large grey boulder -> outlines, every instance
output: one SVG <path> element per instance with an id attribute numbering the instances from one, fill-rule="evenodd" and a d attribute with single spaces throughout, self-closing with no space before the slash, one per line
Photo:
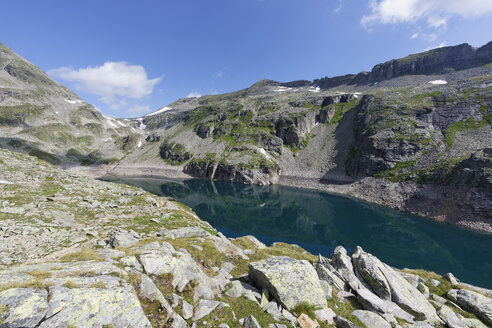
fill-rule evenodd
<path id="1" fill-rule="evenodd" d="M 158 288 L 153 282 L 147 275 L 141 275 L 140 289 L 140 293 L 142 297 L 148 300 L 152 301 L 156 301 L 160 303 L 162 307 L 166 309 L 167 313 L 170 314 L 173 312 L 172 308 Z"/>
<path id="2" fill-rule="evenodd" d="M 473 327 L 482 328 L 487 327 L 477 319 L 473 319 L 465 318 L 461 315 L 457 314 L 449 307 L 445 305 L 442 305 L 437 312 L 440 317 L 445 323 L 447 327 L 452 328 L 469 328 Z"/>
<path id="3" fill-rule="evenodd" d="M 371 288 L 381 299 L 387 300 L 391 300 L 391 290 L 389 286 L 386 278 L 383 273 L 380 269 L 381 263 L 378 259 L 370 254 L 363 252 L 361 247 L 357 246 L 351 256 L 355 270 L 355 273 L 359 275 Z"/>
<path id="4" fill-rule="evenodd" d="M 492 326 L 492 298 L 487 297 L 475 292 L 463 289 L 451 289 L 447 294 L 448 298 L 455 302 L 462 307 L 472 312 L 480 318 L 485 323 Z"/>
<path id="5" fill-rule="evenodd" d="M 261 288 L 268 288 L 269 291 L 283 307 L 289 310 L 300 304 L 305 303 L 315 307 L 323 308 L 327 306 L 325 294 L 320 284 L 318 276 L 312 265 L 308 261 L 302 260 L 300 261 L 284 256 L 274 257 L 255 262 L 249 264 L 250 272 L 250 278 Z"/>
<path id="6" fill-rule="evenodd" d="M 45 320 L 41 323 L 40 328 L 59 327 L 75 326 L 76 327 L 100 327 L 106 325 L 111 325 L 115 328 L 122 327 L 141 327 L 150 328 L 151 324 L 145 315 L 137 297 L 130 288 L 122 287 L 109 289 L 89 288 L 75 288 L 71 289 L 64 287 L 56 287 L 50 287 L 50 292 L 51 298 L 48 305 L 48 309 Z"/>
<path id="7" fill-rule="evenodd" d="M 334 267 L 330 263 L 320 256 L 319 255 L 319 259 L 318 263 L 315 263 L 314 266 L 318 275 L 319 279 L 325 281 L 339 290 L 344 290 L 346 283 L 336 274 Z"/>
<path id="8" fill-rule="evenodd" d="M 48 310 L 47 298 L 48 294 L 46 290 L 42 289 L 22 288 L 11 288 L 0 293 L 0 305 L 6 308 L 6 312 L 0 311 L 0 327 L 24 327 L 28 328 L 33 327 L 37 327 L 39 323 L 44 317 Z"/>
<path id="9" fill-rule="evenodd" d="M 172 230 L 166 231 L 165 236 L 167 238 L 173 239 L 182 238 L 202 237 L 206 237 L 210 235 L 207 231 L 199 227 L 182 227 L 184 228 L 180 228 Z"/>
<path id="10" fill-rule="evenodd" d="M 441 321 L 437 315 L 435 308 L 431 305 L 423 294 L 395 270 L 383 263 L 375 257 L 365 252 L 361 248 L 357 248 L 353 254 L 355 268 L 359 273 L 364 272 L 360 275 L 369 286 L 377 293 L 379 292 L 383 297 L 390 297 L 392 302 L 396 303 L 404 310 L 415 316 L 417 320 L 426 320 L 432 323 L 440 323 Z"/>
<path id="11" fill-rule="evenodd" d="M 150 275 L 173 274 L 172 286 L 181 293 L 191 281 L 196 280 L 198 284 L 194 291 L 194 300 L 201 298 L 214 299 L 214 291 L 219 292 L 223 285 L 230 282 L 225 279 L 223 274 L 219 274 L 217 279 L 209 278 L 197 264 L 190 254 L 183 252 L 175 252 L 151 251 L 140 256 L 140 260 L 146 273 Z"/>
<path id="12" fill-rule="evenodd" d="M 370 311 L 362 310 L 356 310 L 351 313 L 351 314 L 359 319 L 366 327 L 377 328 L 392 328 L 390 324 L 380 316 Z"/>
<path id="13" fill-rule="evenodd" d="M 377 295 L 373 294 L 370 290 L 363 288 L 356 290 L 358 300 L 363 307 L 368 310 L 377 312 L 381 314 L 390 314 L 405 321 L 410 322 L 414 322 L 414 316 L 413 316 L 399 307 L 398 305 L 390 301 L 380 299 Z"/>
<path id="14" fill-rule="evenodd" d="M 114 248 L 119 247 L 127 247 L 132 245 L 136 243 L 141 240 L 141 236 L 139 234 L 132 230 L 128 231 L 118 228 L 114 228 L 111 233 L 109 238 L 110 244 L 110 246 Z"/>

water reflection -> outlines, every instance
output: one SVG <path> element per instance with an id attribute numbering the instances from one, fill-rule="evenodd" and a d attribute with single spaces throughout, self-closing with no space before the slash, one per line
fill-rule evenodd
<path id="1" fill-rule="evenodd" d="M 297 243 L 309 251 L 329 256 L 334 247 L 342 245 L 350 249 L 358 245 L 377 256 L 382 260 L 395 267 L 422 268 L 440 273 L 452 272 L 463 281 L 485 287 L 492 288 L 492 236 L 463 229 L 348 198 L 321 192 L 276 185 L 263 187 L 206 181 L 195 179 L 176 181 L 166 179 L 118 178 L 119 182 L 138 186 L 155 194 L 173 197 L 191 207 L 199 216 L 230 237 L 252 234 L 265 243 L 280 241 Z"/>

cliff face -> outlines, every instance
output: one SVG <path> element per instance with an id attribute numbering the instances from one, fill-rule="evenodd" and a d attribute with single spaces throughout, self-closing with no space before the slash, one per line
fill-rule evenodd
<path id="1" fill-rule="evenodd" d="M 339 77 L 329 78 L 314 80 L 314 84 L 324 89 L 330 88 L 342 85 L 349 85 L 353 84 L 360 85 L 378 82 L 406 75 L 431 74 L 442 74 L 449 73 L 456 70 L 462 70 L 483 65 L 492 62 L 492 42 L 489 43 L 477 49 L 465 43 L 457 46 L 444 47 L 412 55 L 399 59 L 393 60 L 374 66 L 371 72 L 362 72 L 356 75 L 347 75 Z"/>

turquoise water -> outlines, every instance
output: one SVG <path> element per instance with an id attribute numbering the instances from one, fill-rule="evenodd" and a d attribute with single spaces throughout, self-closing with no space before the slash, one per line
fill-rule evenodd
<path id="1" fill-rule="evenodd" d="M 318 191 L 276 185 L 264 187 L 226 183 L 195 179 L 176 181 L 166 179 L 118 178 L 119 182 L 137 186 L 158 195 L 174 197 L 179 201 L 189 206 L 202 218 L 229 237 L 234 237 L 251 234 L 267 244 L 277 241 L 295 243 L 315 254 L 319 253 L 328 257 L 336 246 L 341 245 L 350 250 L 358 245 L 390 265 L 400 268 L 421 268 L 443 274 L 451 272 L 461 280 L 481 287 L 492 288 L 492 235 L 475 232 L 349 198 Z"/>

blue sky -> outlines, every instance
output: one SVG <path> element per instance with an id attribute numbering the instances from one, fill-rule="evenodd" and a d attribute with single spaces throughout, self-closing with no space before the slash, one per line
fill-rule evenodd
<path id="1" fill-rule="evenodd" d="M 228 92 L 244 88 L 263 78 L 284 81 L 319 78 L 369 70 L 377 63 L 444 45 L 454 45 L 466 42 L 478 47 L 492 40 L 492 0 L 257 0 L 101 1 L 27 1 L 3 1 L 0 23 L 0 41 L 22 56 L 49 73 L 55 79 L 73 90 L 84 100 L 92 103 L 106 114 L 118 117 L 133 117 L 154 111 L 182 97 Z"/>

